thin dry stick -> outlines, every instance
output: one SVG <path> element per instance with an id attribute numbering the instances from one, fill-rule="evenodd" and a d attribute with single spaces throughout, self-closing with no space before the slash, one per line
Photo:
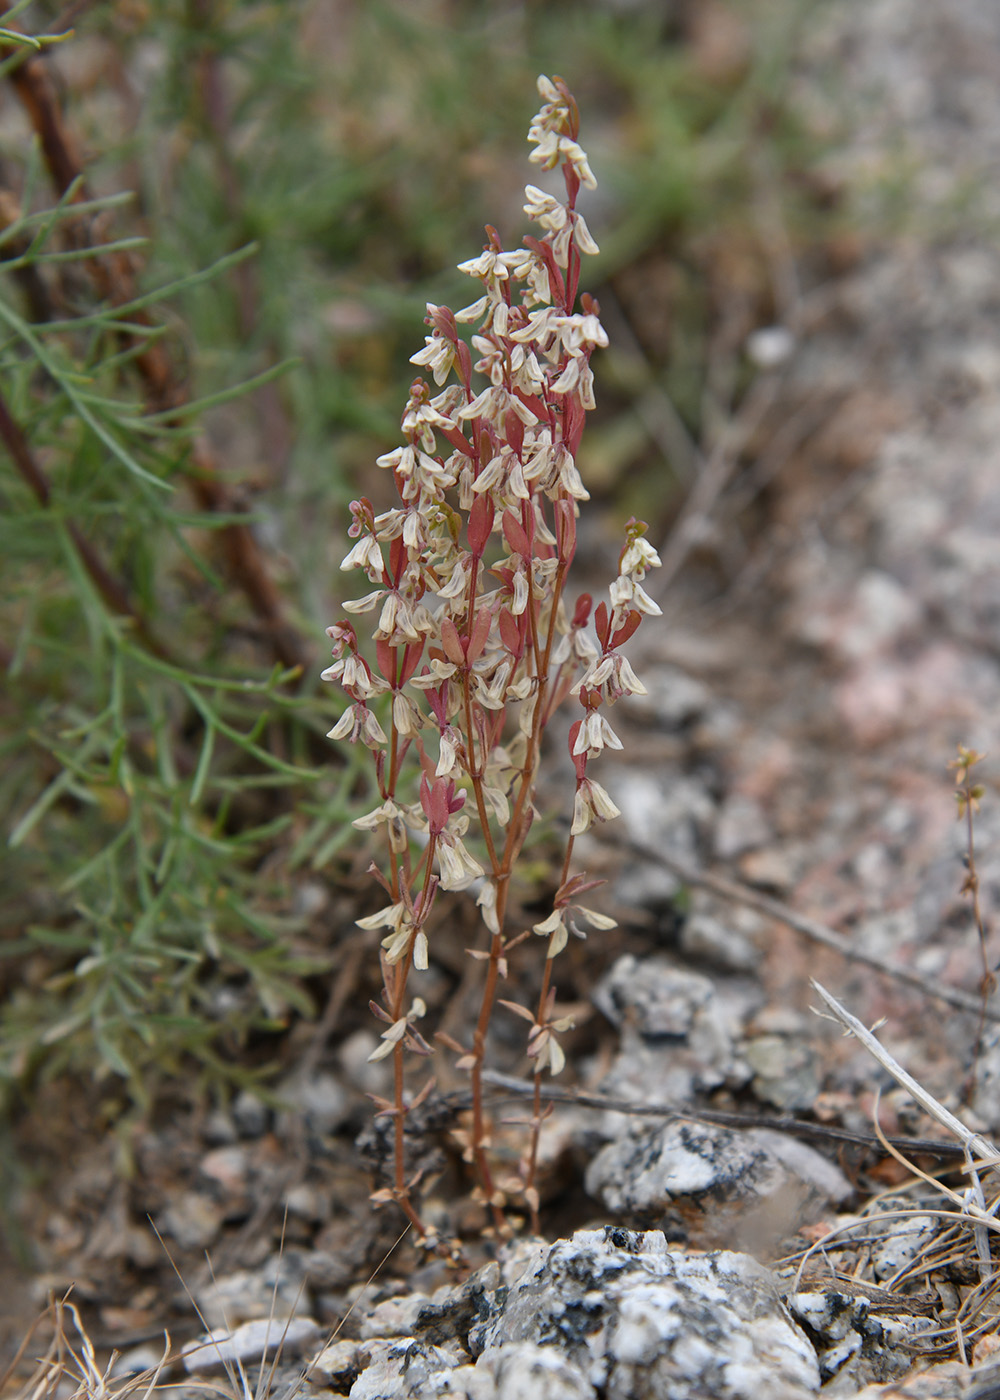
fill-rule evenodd
<path id="1" fill-rule="evenodd" d="M 341 1319 L 326 1339 L 318 1355 L 333 1343 L 373 1283 L 410 1230 L 412 1224 L 408 1222 L 375 1267 Z M 203 1311 L 182 1274 L 159 1230 L 151 1218 L 147 1216 L 151 1228 L 164 1251 L 168 1261 L 196 1315 L 207 1333 L 212 1332 Z M 277 1283 L 276 1279 L 272 1300 L 270 1321 L 274 1321 L 274 1304 L 276 1297 Z M 214 1345 L 218 1351 L 218 1342 L 214 1339 L 205 1343 L 206 1347 Z M 304 1379 L 313 1362 L 302 1369 L 302 1379 Z M 228 1372 L 231 1363 L 223 1359 L 223 1363 Z M 284 1227 L 282 1229 L 282 1245 L 284 1238 Z M 287 1330 L 288 1321 L 284 1323 Z"/>
<path id="2" fill-rule="evenodd" d="M 847 1248 L 846 1244 L 835 1244 L 836 1239 L 844 1239 L 860 1228 L 872 1226 L 868 1217 L 850 1217 L 838 1225 L 803 1251 L 790 1292 L 798 1291 L 808 1263 L 816 1253 L 822 1254 L 833 1248 Z M 967 1228 L 971 1218 L 967 1211 L 960 1212 L 922 1204 L 918 1207 L 879 1211 L 877 1218 L 880 1223 L 892 1220 L 912 1220 L 922 1217 L 932 1217 L 937 1220 L 948 1221 Z M 1000 1223 L 988 1217 L 981 1222 L 985 1228 L 995 1234 L 1000 1234 Z"/>
<path id="3" fill-rule="evenodd" d="M 957 758 L 948 765 L 955 772 L 958 818 L 966 823 L 966 853 L 964 859 L 966 872 L 960 892 L 971 897 L 974 921 L 978 936 L 983 972 L 980 983 L 981 1005 L 972 1063 L 963 1092 L 963 1102 L 971 1101 L 975 1087 L 977 1070 L 983 1047 L 983 1037 L 988 999 L 996 991 L 997 979 L 989 966 L 987 952 L 987 935 L 980 902 L 980 884 L 976 860 L 974 825 L 974 815 L 984 794 L 984 786 L 972 780 L 971 771 L 985 756 L 960 744 Z"/>
<path id="4" fill-rule="evenodd" d="M 897 966 L 855 945 L 848 939 L 822 923 L 799 913 L 786 904 L 738 882 L 702 870 L 665 852 L 651 848 L 633 840 L 624 840 L 609 832 L 604 838 L 611 844 L 622 846 L 646 860 L 662 865 L 676 875 L 684 884 L 706 889 L 726 900 L 755 910 L 779 922 L 852 961 L 869 966 L 896 981 L 912 987 L 923 994 L 978 1016 L 983 1012 L 980 999 L 956 989 L 945 986 L 907 968 Z M 988 1020 L 1000 1022 L 1000 1011 L 987 1008 L 984 1014 Z"/>
<path id="5" fill-rule="evenodd" d="M 860 1041 L 869 1052 L 911 1096 L 926 1113 L 955 1136 L 975 1159 L 991 1169 L 1000 1169 L 1000 1152 L 993 1143 L 983 1136 L 972 1132 L 953 1114 L 942 1105 L 907 1072 L 881 1044 L 874 1035 L 818 982 L 811 978 L 811 984 L 838 1021 Z"/>
<path id="6" fill-rule="evenodd" d="M 868 1051 L 911 1096 L 926 1113 L 950 1132 L 961 1142 L 966 1154 L 966 1167 L 971 1183 L 971 1196 L 962 1206 L 972 1220 L 981 1272 L 985 1278 L 992 1270 L 992 1257 L 984 1222 L 993 1221 L 996 1205 L 988 1211 L 976 1167 L 983 1166 L 994 1171 L 1000 1168 L 1000 1153 L 988 1139 L 971 1131 L 954 1115 L 941 1104 L 902 1067 L 869 1030 L 814 979 L 810 983 L 840 1023 L 863 1044 Z"/>
<path id="7" fill-rule="evenodd" d="M 880 1150 L 885 1142 L 900 1151 L 944 1159 L 965 1157 L 964 1148 L 959 1144 L 931 1139 L 866 1134 L 787 1116 L 735 1113 L 703 1107 L 640 1103 L 575 1088 L 563 1088 L 550 1082 L 541 1086 L 540 1097 L 548 1102 L 643 1117 L 700 1121 L 741 1130 L 765 1129 L 814 1140 Z M 536 1090 L 532 1082 L 493 1071 L 484 1071 L 484 1082 L 496 1088 L 521 1097 L 532 1097 Z"/>

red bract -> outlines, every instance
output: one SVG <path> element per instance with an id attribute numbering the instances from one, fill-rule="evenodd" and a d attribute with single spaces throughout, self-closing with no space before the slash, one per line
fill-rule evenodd
<path id="1" fill-rule="evenodd" d="M 408 645 L 404 650 L 402 666 L 398 683 L 402 686 L 407 684 L 415 674 L 424 650 L 425 642 L 422 640 L 415 644 Z"/>
<path id="2" fill-rule="evenodd" d="M 576 754 L 574 751 L 582 725 L 582 720 L 576 720 L 570 725 L 568 733 L 568 743 L 570 754 L 576 769 L 578 782 L 582 780 L 585 776 L 587 760 L 587 754 Z"/>
<path id="3" fill-rule="evenodd" d="M 466 659 L 470 665 L 475 663 L 483 653 L 490 630 L 492 619 L 489 610 L 483 607 L 477 615 L 475 623 L 466 647 Z"/>
<path id="4" fill-rule="evenodd" d="M 470 550 L 477 558 L 481 558 L 485 551 L 492 531 L 495 514 L 495 506 L 491 497 L 484 493 L 476 497 L 469 513 L 468 536 Z"/>
<path id="5" fill-rule="evenodd" d="M 442 620 L 441 627 L 441 644 L 447 659 L 457 666 L 464 667 L 466 658 L 464 649 L 454 622 L 447 617 Z"/>
<path id="6" fill-rule="evenodd" d="M 506 510 L 503 516 L 503 534 L 513 553 L 530 558 L 531 548 L 528 536 L 518 516 L 512 510 Z"/>
<path id="7" fill-rule="evenodd" d="M 501 640 L 506 651 L 516 659 L 520 659 L 523 647 L 523 635 L 524 615 L 519 623 L 507 609 L 501 609 L 498 618 L 498 622 Z"/>
<path id="8" fill-rule="evenodd" d="M 438 779 L 433 784 L 429 783 L 426 775 L 421 775 L 420 784 L 420 799 L 422 808 L 427 819 L 431 835 L 439 836 L 445 831 L 450 816 L 460 811 L 465 803 L 465 793 L 455 793 L 455 783 L 450 779 Z"/>
<path id="9" fill-rule="evenodd" d="M 449 424 L 440 426 L 438 429 L 453 448 L 464 455 L 472 456 L 473 448 L 457 426 Z"/>
<path id="10" fill-rule="evenodd" d="M 447 723 L 447 702 L 448 684 L 446 681 L 442 686 L 436 689 L 427 689 L 425 693 L 433 715 L 439 726 L 443 728 Z"/>
<path id="11" fill-rule="evenodd" d="M 390 549 L 390 571 L 393 584 L 398 587 L 404 570 L 408 561 L 408 554 L 401 536 L 391 540 Z"/>
<path id="12" fill-rule="evenodd" d="M 630 610 L 624 622 L 611 635 L 611 648 L 616 648 L 624 644 L 634 634 L 641 622 L 641 614 L 635 610 Z"/>
<path id="13" fill-rule="evenodd" d="M 563 424 L 564 440 L 571 453 L 575 455 L 579 447 L 585 422 L 585 409 L 577 397 L 568 394 L 563 401 Z"/>
<path id="14" fill-rule="evenodd" d="M 610 633 L 610 626 L 611 616 L 606 604 L 602 601 L 595 610 L 595 628 L 598 640 L 603 650 L 607 650 Z"/>
<path id="15" fill-rule="evenodd" d="M 578 598 L 574 613 L 572 626 L 576 629 L 584 628 L 589 620 L 593 601 L 590 594 L 584 593 Z"/>
<path id="16" fill-rule="evenodd" d="M 556 908 L 566 905 L 579 898 L 586 893 L 605 884 L 604 879 L 588 877 L 582 872 L 574 875 L 558 889 L 553 899 L 553 903 Z"/>
<path id="17" fill-rule="evenodd" d="M 386 640 L 377 640 L 376 645 L 376 657 L 379 671 L 383 678 L 393 687 L 396 683 L 396 652 Z"/>

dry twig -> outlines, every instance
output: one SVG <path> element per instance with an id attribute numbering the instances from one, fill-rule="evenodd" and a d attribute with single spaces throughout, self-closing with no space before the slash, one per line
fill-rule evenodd
<path id="1" fill-rule="evenodd" d="M 963 1213 L 967 1214 L 973 1226 L 982 1280 L 986 1282 L 994 1270 L 986 1226 L 988 1221 L 993 1228 L 1000 1198 L 988 1209 L 977 1169 L 981 1166 L 995 1172 L 1000 1166 L 1000 1154 L 994 1144 L 981 1135 L 972 1132 L 903 1068 L 869 1030 L 816 981 L 812 980 L 812 985 L 837 1021 L 859 1040 L 868 1051 L 927 1114 L 953 1134 L 962 1145 L 971 1186 L 965 1200 L 960 1202 Z M 940 1189 L 952 1200 L 958 1200 L 955 1193 L 938 1184 Z"/>
<path id="2" fill-rule="evenodd" d="M 703 870 L 662 851 L 653 849 L 639 842 L 608 833 L 602 838 L 613 844 L 622 846 L 641 858 L 663 866 L 677 876 L 683 884 L 708 890 L 725 900 L 756 910 L 852 961 L 866 965 L 900 983 L 912 987 L 927 996 L 995 1022 L 1000 1022 L 1000 1010 L 983 1007 L 980 999 L 927 978 L 908 968 L 896 966 L 856 945 L 847 938 L 822 923 L 799 913 L 786 904 L 736 881 Z"/>

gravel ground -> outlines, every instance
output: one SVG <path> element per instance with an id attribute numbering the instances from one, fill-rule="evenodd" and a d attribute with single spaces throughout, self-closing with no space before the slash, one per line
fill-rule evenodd
<path id="1" fill-rule="evenodd" d="M 626 759 L 609 779 L 634 841 L 734 878 L 839 932 L 852 946 L 974 995 L 982 972 L 947 764 L 961 743 L 995 754 L 1000 671 L 1000 243 L 1000 9 L 990 0 L 856 0 L 819 7 L 798 64 L 798 100 L 816 129 L 836 133 L 824 177 L 857 201 L 858 218 L 835 271 L 811 283 L 808 257 L 795 262 L 786 313 L 795 348 L 769 381 L 765 408 L 664 605 L 667 626 L 643 629 L 637 667 L 651 693 L 622 723 Z M 865 1132 L 881 1071 L 858 1046 L 812 1015 L 810 977 L 819 977 L 866 1025 L 885 1017 L 882 1040 L 921 1083 L 983 1132 L 1000 1130 L 1000 1038 L 990 1024 L 973 1084 L 976 1020 L 816 944 L 770 915 L 699 889 L 678 918 L 676 874 L 664 865 L 594 840 L 587 860 L 611 877 L 610 904 L 624 925 L 598 964 L 575 953 L 564 990 L 586 1000 L 602 973 L 596 1011 L 577 1030 L 578 1081 L 593 1091 L 648 1102 L 650 1093 L 763 1115 L 821 1108 L 824 1123 Z M 288 1205 L 289 1308 L 300 1283 L 323 1328 L 339 1315 L 347 1292 L 394 1240 L 387 1216 L 369 1217 L 353 1139 L 368 1117 L 362 1094 L 379 1086 L 366 1062 L 372 1034 L 361 1030 L 326 1053 L 319 1075 L 282 1085 L 283 1111 L 247 1096 L 229 1111 L 195 1121 L 160 1119 L 129 1144 L 137 1171 L 113 1187 L 114 1143 L 75 1144 L 70 1114 L 64 1147 L 74 1166 L 43 1202 L 26 1197 L 25 1228 L 41 1240 L 46 1274 L 29 1296 L 73 1282 L 106 1339 L 126 1346 L 190 1314 L 144 1225 L 146 1211 L 191 1270 L 191 1287 L 210 1313 L 218 1294 L 195 1262 L 209 1248 L 217 1278 L 233 1279 L 229 1321 L 267 1313 L 283 1206 Z M 557 1115 L 547 1149 L 552 1234 L 607 1220 L 589 1163 L 626 1120 L 576 1108 Z M 992 966 L 1000 954 L 992 928 L 1000 884 L 1000 804 L 994 759 L 986 762 L 975 849 Z M 642 963 L 632 980 L 648 987 L 652 968 L 666 969 L 659 1031 L 642 1032 L 643 1009 L 616 999 L 615 960 L 626 955 Z M 931 1135 L 902 1093 L 887 1093 L 881 1117 L 890 1131 Z M 867 1165 L 847 1174 L 862 1192 L 893 1183 L 892 1171 Z M 773 1253 L 799 1221 L 780 1220 L 759 1253 Z M 420 1269 L 405 1251 L 391 1277 Z M 438 1125 L 429 1125 L 429 1151 L 442 1153 Z M 380 1142 L 369 1132 L 367 1163 L 377 1160 Z M 831 1187 L 812 1220 L 834 1209 Z M 475 1207 L 457 1222 L 474 1231 Z"/>

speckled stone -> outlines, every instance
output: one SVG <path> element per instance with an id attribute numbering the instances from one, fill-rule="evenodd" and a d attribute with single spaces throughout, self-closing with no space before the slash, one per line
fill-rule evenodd
<path id="1" fill-rule="evenodd" d="M 670 1250 L 663 1233 L 608 1228 L 582 1232 L 552 1245 L 520 1240 L 461 1287 L 443 1291 L 415 1317 L 416 1336 L 365 1340 L 347 1357 L 338 1352 L 335 1363 L 363 1366 L 351 1388 L 351 1400 L 444 1400 L 597 1400 L 806 1400 L 819 1388 L 820 1376 L 813 1346 L 782 1305 L 772 1273 L 748 1256 L 729 1252 L 691 1255 Z"/>
<path id="2" fill-rule="evenodd" d="M 600 1150 L 587 1167 L 586 1190 L 614 1214 L 632 1224 L 670 1228 L 672 1236 L 701 1247 L 733 1243 L 760 1252 L 798 1226 L 828 1201 L 842 1201 L 850 1195 L 852 1188 L 838 1168 L 807 1145 L 780 1134 L 758 1130 L 738 1131 L 690 1120 L 677 1120 L 662 1124 L 632 1124 L 631 1130 Z"/>
<path id="3" fill-rule="evenodd" d="M 749 1256 L 727 1252 L 690 1255 L 671 1251 L 662 1233 L 610 1229 L 582 1232 L 556 1244 L 512 1286 L 499 1316 L 470 1333 L 470 1346 L 486 1352 L 506 1345 L 533 1342 L 569 1359 L 605 1400 L 632 1400 L 669 1395 L 673 1400 L 709 1396 L 725 1400 L 797 1400 L 817 1390 L 820 1377 L 813 1348 L 783 1310 L 772 1274 Z"/>

